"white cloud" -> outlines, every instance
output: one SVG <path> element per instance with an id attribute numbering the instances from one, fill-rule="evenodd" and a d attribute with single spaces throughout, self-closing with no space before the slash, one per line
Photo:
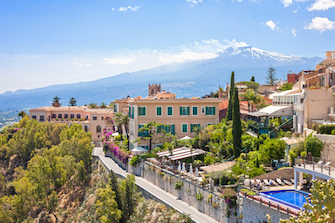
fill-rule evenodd
<path id="1" fill-rule="evenodd" d="M 310 29 L 320 30 L 320 34 L 321 33 L 327 30 L 331 30 L 335 29 L 335 22 L 329 20 L 328 18 L 324 17 L 325 18 L 320 17 L 317 17 L 313 18 L 311 23 L 309 23 L 306 27 L 305 25 L 305 29 L 307 29 L 312 30 Z"/>
<path id="2" fill-rule="evenodd" d="M 277 25 L 271 20 L 270 20 L 265 23 L 271 30 L 275 30 L 275 29 Z"/>
<path id="3" fill-rule="evenodd" d="M 293 36 L 296 37 L 297 35 L 296 31 L 297 33 L 296 29 L 292 28 L 291 31 Z"/>
<path id="4" fill-rule="evenodd" d="M 121 7 L 120 6 L 119 11 L 126 12 L 128 9 L 132 11 L 137 11 L 140 7 L 141 9 L 141 6 L 137 6 L 133 7 L 129 6 L 127 7 Z"/>
<path id="5" fill-rule="evenodd" d="M 317 1 L 306 9 L 309 11 L 318 10 L 322 10 L 324 11 L 329 9 L 333 7 L 335 7 L 335 0 L 315 0 Z"/>
<path id="6" fill-rule="evenodd" d="M 80 66 L 84 66 L 82 64 L 77 62 L 73 62 L 73 64 Z"/>
<path id="7" fill-rule="evenodd" d="M 169 55 L 167 54 L 161 54 L 159 57 L 159 61 L 165 64 L 177 62 L 177 63 L 181 63 L 189 61 L 200 60 L 209 59 L 217 57 L 219 55 L 212 53 L 199 53 L 187 51 L 184 51 L 179 54 L 173 54 Z"/>
<path id="8" fill-rule="evenodd" d="M 231 47 L 236 47 L 234 48 L 243 47 L 249 46 L 244 42 L 238 42 L 234 39 L 231 41 L 227 40 L 223 40 L 230 45 L 228 46 Z"/>
<path id="9" fill-rule="evenodd" d="M 120 65 L 125 65 L 133 63 L 136 60 L 133 58 L 125 58 L 120 57 L 118 58 L 104 58 L 103 60 L 107 61 L 105 63 L 105 64 Z"/>
<path id="10" fill-rule="evenodd" d="M 116 10 L 114 9 L 116 8 L 112 8 L 112 11 Z"/>
<path id="11" fill-rule="evenodd" d="M 309 0 L 279 0 L 283 3 L 284 7 L 287 7 L 293 3 L 293 1 L 300 2 L 304 2 Z"/>
<path id="12" fill-rule="evenodd" d="M 186 0 L 186 2 L 188 2 L 191 7 L 193 7 L 199 3 L 203 2 L 201 1 L 203 0 Z"/>
<path id="13" fill-rule="evenodd" d="M 86 66 L 91 67 L 93 65 L 89 64 L 86 64 Z"/>
<path id="14" fill-rule="evenodd" d="M 299 5 L 297 9 L 292 11 L 293 13 L 297 13 L 297 12 L 300 7 Z"/>

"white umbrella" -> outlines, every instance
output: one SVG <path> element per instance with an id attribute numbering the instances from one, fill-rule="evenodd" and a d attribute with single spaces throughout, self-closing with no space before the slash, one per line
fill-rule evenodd
<path id="1" fill-rule="evenodd" d="M 183 161 L 182 170 L 184 173 L 186 170 L 185 163 Z"/>
<path id="2" fill-rule="evenodd" d="M 192 163 L 190 163 L 190 172 L 192 175 L 193 172 Z"/>
<path id="3" fill-rule="evenodd" d="M 182 140 L 186 140 L 193 139 L 191 137 L 187 136 L 184 137 L 180 139 Z"/>
<path id="4" fill-rule="evenodd" d="M 112 133 L 112 136 L 116 137 L 117 136 L 120 134 L 117 132 L 116 133 Z"/>
<path id="5" fill-rule="evenodd" d="M 181 165 L 179 161 L 178 169 L 179 173 L 181 170 Z"/>
<path id="6" fill-rule="evenodd" d="M 131 150 L 131 152 L 133 152 L 135 154 L 140 154 L 148 151 L 148 150 L 142 147 L 138 147 L 136 148 Z"/>

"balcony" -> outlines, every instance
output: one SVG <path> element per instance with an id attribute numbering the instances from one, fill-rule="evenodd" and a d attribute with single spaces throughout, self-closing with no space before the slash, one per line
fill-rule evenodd
<path id="1" fill-rule="evenodd" d="M 293 109 L 296 110 L 303 111 L 304 107 L 303 103 L 295 103 L 297 104 L 293 104 Z"/>

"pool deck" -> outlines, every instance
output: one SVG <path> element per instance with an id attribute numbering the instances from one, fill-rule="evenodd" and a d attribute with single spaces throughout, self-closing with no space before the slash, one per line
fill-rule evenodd
<path id="1" fill-rule="evenodd" d="M 312 164 L 304 164 L 306 165 L 301 164 L 300 165 L 296 165 L 294 166 L 294 170 L 296 171 L 306 173 L 315 176 L 325 179 L 335 178 L 335 171 L 333 167 L 329 167 L 325 168 L 326 167 L 321 168 L 321 166 L 314 165 Z"/>

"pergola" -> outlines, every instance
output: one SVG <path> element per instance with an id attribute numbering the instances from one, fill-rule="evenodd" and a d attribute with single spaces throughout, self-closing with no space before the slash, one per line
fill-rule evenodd
<path id="1" fill-rule="evenodd" d="M 187 147 L 182 147 L 180 148 L 179 148 L 172 150 L 172 154 L 171 155 L 170 151 L 165 151 L 157 153 L 158 157 L 167 157 L 169 160 L 174 161 L 184 159 L 191 157 L 193 157 L 199 155 L 207 153 L 205 151 L 200 149 L 196 149 L 191 152 L 191 150 Z"/>

